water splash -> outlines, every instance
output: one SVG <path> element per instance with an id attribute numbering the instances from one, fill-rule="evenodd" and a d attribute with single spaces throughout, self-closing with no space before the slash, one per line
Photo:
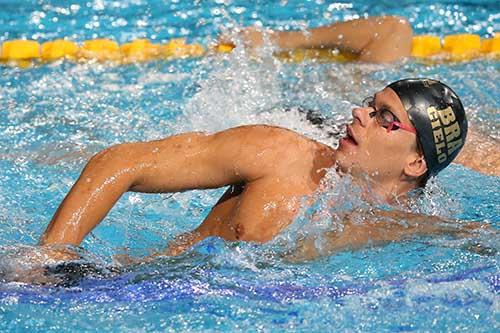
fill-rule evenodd
<path id="1" fill-rule="evenodd" d="M 463 248 L 466 244 L 444 237 L 418 239 L 355 251 L 345 251 L 302 264 L 290 263 L 281 255 L 309 234 L 320 240 L 315 247 L 322 249 L 321 234 L 343 227 L 342 213 L 370 208 L 357 195 L 350 180 L 332 175 L 329 191 L 319 194 L 314 206 L 303 211 L 295 223 L 274 242 L 264 246 L 207 240 L 178 258 L 162 258 L 151 264 L 131 267 L 116 275 L 98 275 L 81 279 L 71 288 L 43 288 L 0 282 L 0 306 L 3 310 L 2 330 L 13 330 L 16 324 L 38 329 L 78 330 L 96 322 L 103 331 L 114 331 L 119 321 L 121 330 L 250 330 L 260 328 L 320 331 L 327 329 L 344 330 L 453 330 L 462 323 L 465 329 L 494 328 L 498 305 L 494 294 L 498 287 L 498 254 L 474 252 Z M 410 62 L 387 66 L 351 64 L 282 64 L 265 55 L 262 60 L 249 59 L 242 49 L 227 57 L 125 66 L 62 63 L 26 70 L 0 67 L 0 101 L 5 112 L 0 113 L 0 183 L 0 245 L 0 268 L 5 270 L 16 269 L 34 248 L 24 251 L 19 243 L 34 244 L 89 156 L 114 143 L 159 138 L 186 130 L 214 131 L 246 123 L 266 123 L 287 127 L 334 146 L 336 141 L 305 119 L 299 108 L 314 110 L 340 124 L 349 121 L 352 106 L 396 78 L 412 76 L 428 76 L 444 80 L 457 90 L 470 110 L 472 122 L 498 138 L 498 62 L 481 61 L 464 64 L 429 65 Z M 419 32 L 443 34 L 466 31 L 486 33 L 495 25 L 495 17 L 488 13 L 488 4 L 475 9 L 473 4 L 414 4 L 405 9 L 360 1 L 342 9 L 323 1 L 305 6 L 285 1 L 274 4 L 232 4 L 224 6 L 230 18 L 224 16 L 220 2 L 195 8 L 194 4 L 131 1 L 122 3 L 104 1 L 103 18 L 94 20 L 91 5 L 70 8 L 48 5 L 7 5 L 0 18 L 8 29 L 1 33 L 0 39 L 37 36 L 43 39 L 70 36 L 77 40 L 98 36 L 113 36 L 120 42 L 147 36 L 157 41 L 185 35 L 203 40 L 215 35 L 220 25 L 235 26 L 235 21 L 248 25 L 255 22 L 282 28 L 323 25 L 338 19 L 380 13 L 407 14 Z M 163 247 L 174 234 L 196 227 L 222 192 L 188 192 L 171 196 L 125 195 L 101 226 L 86 241 L 83 246 L 98 257 L 87 260 L 106 268 L 114 254 L 124 252 L 139 256 Z M 498 181 L 452 165 L 409 206 L 408 210 L 465 220 L 475 220 L 498 227 Z M 452 25 L 435 17 L 453 17 L 459 11 L 471 13 L 467 21 Z M 498 239 L 493 233 L 477 234 L 477 241 L 495 249 Z M 45 30 L 26 24 L 34 11 L 47 13 L 39 19 Z M 99 21 L 99 30 L 84 28 Z M 56 15 L 61 23 L 49 23 Z M 185 21 L 190 29 L 180 30 Z M 214 20 L 205 16 L 212 11 Z"/>

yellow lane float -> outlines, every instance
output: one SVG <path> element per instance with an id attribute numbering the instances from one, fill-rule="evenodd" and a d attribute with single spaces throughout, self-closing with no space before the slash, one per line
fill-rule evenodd
<path id="1" fill-rule="evenodd" d="M 69 40 L 61 39 L 46 42 L 41 45 L 36 41 L 28 40 L 12 40 L 3 42 L 0 49 L 0 62 L 25 67 L 38 62 L 48 62 L 63 59 L 83 61 L 87 60 L 108 61 L 125 64 L 149 61 L 157 59 L 174 59 L 181 58 L 200 57 L 206 54 L 206 50 L 201 44 L 187 44 L 185 39 L 181 38 L 171 40 L 164 44 L 154 44 L 146 39 L 138 39 L 121 45 L 110 39 L 96 39 L 84 41 L 81 46 Z M 419 59 L 427 60 L 462 61 L 484 56 L 497 59 L 500 55 L 500 34 L 496 33 L 493 38 L 482 40 L 478 35 L 470 34 L 457 34 L 445 36 L 442 40 L 439 36 L 427 35 L 419 35 L 414 37 L 412 41 L 412 56 Z M 356 55 L 341 53 L 336 50 L 324 49 L 301 49 L 290 51 L 278 52 L 275 56 L 285 61 L 298 62 L 310 59 L 316 59 L 327 62 L 334 61 L 351 61 L 356 59 Z M 219 44 L 212 49 L 214 53 L 230 53 L 236 45 L 231 44 Z"/>
<path id="2" fill-rule="evenodd" d="M 5 60 L 23 60 L 39 58 L 40 56 L 40 45 L 38 42 L 29 40 L 13 40 L 11 41 L 7 41 L 2 44 L 0 59 Z"/>
<path id="3" fill-rule="evenodd" d="M 152 60 L 157 59 L 160 55 L 161 46 L 152 43 L 146 39 L 138 39 L 120 46 L 120 49 L 123 55 L 123 62 L 126 63 L 140 62 Z"/>
<path id="4" fill-rule="evenodd" d="M 78 54 L 78 58 L 90 59 L 94 59 L 98 61 L 117 61 L 121 60 L 122 56 L 118 43 L 112 40 L 108 39 L 95 39 L 85 41 L 80 49 Z"/>
<path id="5" fill-rule="evenodd" d="M 11 62 L 22 67 L 25 67 L 29 65 L 29 60 L 34 59 L 40 58 L 40 44 L 32 40 L 11 40 L 3 43 L 2 48 L 0 54 L 0 60 L 3 62 Z"/>
<path id="6" fill-rule="evenodd" d="M 494 38 L 488 39 L 484 39 L 481 44 L 481 49 L 480 49 L 482 53 L 487 53 L 495 55 L 499 55 L 500 53 L 500 34 L 498 33 L 496 34 L 495 34 Z"/>
<path id="7" fill-rule="evenodd" d="M 40 45 L 38 42 L 29 40 L 13 40 L 4 42 L 1 47 L 0 58 L 0 63 L 6 63 L 25 68 L 30 66 L 32 59 L 38 59 L 40 56 Z"/>
<path id="8" fill-rule="evenodd" d="M 186 44 L 184 38 L 174 39 L 170 40 L 167 44 L 161 47 L 161 51 L 162 55 L 168 59 L 174 58 L 178 58 L 199 57 L 205 54 L 205 50 L 201 45 L 197 44 Z"/>
<path id="9" fill-rule="evenodd" d="M 59 39 L 57 40 L 51 41 L 43 43 L 41 47 L 41 59 L 46 62 L 53 61 L 63 58 L 74 59 L 79 51 L 79 46 L 75 43 L 67 40 Z"/>
<path id="10" fill-rule="evenodd" d="M 415 36 L 412 40 L 412 56 L 420 58 L 425 57 L 433 56 L 440 53 L 442 51 L 441 42 L 440 38 L 438 36 L 428 35 L 421 35 L 419 36 Z"/>
<path id="11" fill-rule="evenodd" d="M 478 56 L 481 46 L 481 40 L 478 35 L 468 34 L 457 34 L 455 35 L 449 35 L 444 37 L 443 44 L 443 50 L 449 54 L 453 60 L 469 59 Z"/>

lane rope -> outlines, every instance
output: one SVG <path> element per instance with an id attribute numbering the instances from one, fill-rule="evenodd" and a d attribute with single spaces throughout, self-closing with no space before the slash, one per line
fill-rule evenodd
<path id="1" fill-rule="evenodd" d="M 209 50 L 198 43 L 187 44 L 185 39 L 180 38 L 171 40 L 164 44 L 155 44 L 147 39 L 138 39 L 121 45 L 110 39 L 99 39 L 87 40 L 80 44 L 66 39 L 60 39 L 45 42 L 41 44 L 33 40 L 12 40 L 3 42 L 0 48 L 0 63 L 13 66 L 28 67 L 33 65 L 47 63 L 64 59 L 81 62 L 85 61 L 114 62 L 122 64 L 137 63 L 160 59 L 166 60 L 204 56 Z M 429 35 L 416 35 L 412 41 L 412 57 L 420 60 L 439 61 L 466 61 L 481 58 L 500 59 L 500 33 L 496 33 L 493 38 L 481 39 L 479 35 L 471 34 L 460 34 L 448 35 L 441 39 L 439 36 Z M 321 61 L 348 61 L 355 60 L 355 56 L 328 49 L 298 49 L 298 50 L 278 52 L 276 56 L 285 61 L 298 62 L 308 59 L 317 59 Z M 219 44 L 210 50 L 219 53 L 230 53 L 235 46 L 230 44 Z"/>

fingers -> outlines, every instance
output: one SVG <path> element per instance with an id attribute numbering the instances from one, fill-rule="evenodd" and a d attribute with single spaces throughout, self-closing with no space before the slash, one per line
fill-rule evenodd
<path id="1" fill-rule="evenodd" d="M 264 37 L 266 33 L 272 34 L 272 31 L 264 31 L 258 28 L 254 27 L 245 27 L 239 31 L 235 31 L 230 33 L 224 33 L 219 36 L 217 43 L 216 50 L 219 52 L 226 52 L 231 50 L 238 45 L 243 44 L 243 46 L 247 48 L 254 49 L 260 47 L 264 44 Z"/>

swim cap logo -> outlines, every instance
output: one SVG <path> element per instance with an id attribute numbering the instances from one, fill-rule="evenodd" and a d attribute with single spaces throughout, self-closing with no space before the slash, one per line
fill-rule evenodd
<path id="1" fill-rule="evenodd" d="M 453 153 L 463 145 L 460 126 L 451 107 L 451 106 L 441 110 L 437 110 L 434 106 L 427 107 L 427 112 L 431 123 L 438 161 L 440 163 L 445 162 Z"/>
<path id="2" fill-rule="evenodd" d="M 434 84 L 440 83 L 439 82 L 434 80 L 428 79 L 423 79 L 422 82 L 424 86 L 428 88 Z"/>

